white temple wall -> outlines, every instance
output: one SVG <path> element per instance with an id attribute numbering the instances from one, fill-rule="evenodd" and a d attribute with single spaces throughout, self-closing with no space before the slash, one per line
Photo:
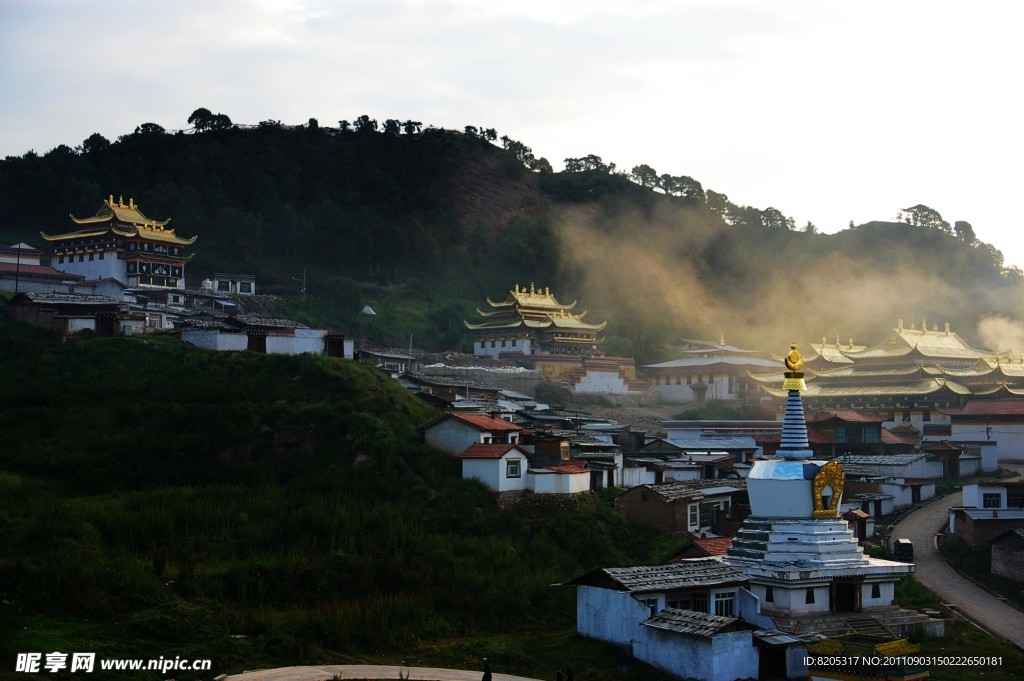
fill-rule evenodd
<path id="1" fill-rule="evenodd" d="M 79 261 L 77 256 L 67 256 L 62 264 L 57 256 L 52 259 L 51 264 L 55 269 L 65 272 L 82 275 L 87 279 L 115 278 L 127 284 L 126 266 L 125 261 L 118 259 L 116 254 L 105 253 L 103 259 L 99 259 L 99 254 L 94 254 L 94 260 L 89 260 L 87 254 L 83 260 Z"/>
<path id="2" fill-rule="evenodd" d="M 885 582 L 865 583 L 861 584 L 861 602 L 863 610 L 890 606 L 894 603 L 895 597 L 894 587 L 896 582 L 890 581 Z M 871 595 L 875 584 L 879 585 L 879 590 L 880 594 L 878 598 L 872 598 Z"/>
<path id="3" fill-rule="evenodd" d="M 323 331 L 318 331 L 321 335 L 317 337 L 283 336 L 267 335 L 266 340 L 266 354 L 286 354 L 290 355 L 305 354 L 323 354 L 324 348 Z M 296 328 L 296 332 L 301 331 Z"/>
<path id="4" fill-rule="evenodd" d="M 623 467 L 622 478 L 622 486 L 626 488 L 631 488 L 647 484 L 655 484 L 656 480 L 654 472 L 642 466 Z"/>
<path id="5" fill-rule="evenodd" d="M 610 393 L 617 394 L 629 392 L 628 389 L 617 371 L 604 371 L 588 370 L 585 376 L 578 382 L 574 388 L 574 392 L 579 393 Z"/>

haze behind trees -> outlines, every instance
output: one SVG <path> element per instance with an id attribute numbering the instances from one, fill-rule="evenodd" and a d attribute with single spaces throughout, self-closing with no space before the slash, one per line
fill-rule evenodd
<path id="1" fill-rule="evenodd" d="M 563 173 L 527 145 L 485 125 L 468 125 L 457 132 L 394 117 L 381 123 L 365 114 L 335 123 L 288 126 L 272 119 L 241 127 L 225 115 L 200 107 L 188 118 L 189 129 L 172 131 L 148 122 L 112 142 L 95 133 L 75 147 L 61 145 L 40 156 L 32 152 L 0 161 L 0 206 L 6 219 L 0 237 L 39 244 L 38 231 L 58 232 L 70 225 L 67 215 L 92 216 L 107 195 L 133 197 L 148 217 L 166 219 L 184 236 L 199 235 L 188 271 L 190 279 L 221 270 L 255 273 L 262 291 L 288 292 L 305 267 L 310 301 L 287 301 L 283 309 L 302 321 L 356 329 L 365 337 L 392 343 L 413 333 L 419 346 L 467 350 L 469 338 L 461 324 L 486 297 L 502 298 L 515 283 L 546 285 L 567 302 L 577 298 L 592 320 L 609 320 L 605 352 L 635 356 L 643 363 L 671 357 L 671 342 L 682 337 L 711 338 L 765 350 L 822 339 L 874 343 L 901 318 L 908 323 L 949 324 L 970 341 L 1020 353 L 1012 333 L 983 339 L 977 330 L 988 320 L 1005 318 L 1012 329 L 1021 312 L 1021 272 L 1004 266 L 999 249 L 977 240 L 968 215 L 946 220 L 937 209 L 911 202 L 899 215 L 827 234 L 811 223 L 798 227 L 782 208 L 742 206 L 685 174 L 685 158 L 670 173 L 641 164 L 626 172 L 594 154 L 565 159 Z M 372 320 L 359 319 L 357 312 L 369 302 L 379 314 Z"/>

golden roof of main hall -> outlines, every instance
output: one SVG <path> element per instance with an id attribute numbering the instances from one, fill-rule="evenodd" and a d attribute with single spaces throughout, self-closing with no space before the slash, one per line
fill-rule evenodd
<path id="1" fill-rule="evenodd" d="M 501 309 L 506 308 L 532 308 L 546 310 L 571 310 L 576 306 L 577 301 L 567 304 L 560 303 L 547 287 L 541 290 L 531 283 L 529 290 L 524 286 L 521 290 L 517 283 L 506 299 L 500 302 L 495 302 L 487 298 L 488 304 L 495 308 Z"/>
<path id="2" fill-rule="evenodd" d="M 120 236 L 132 237 L 136 236 L 146 239 L 184 245 L 189 245 L 195 242 L 197 237 L 186 238 L 177 236 L 174 230 L 166 227 L 170 219 L 160 221 L 152 220 L 144 215 L 131 197 L 126 205 L 121 196 L 116 203 L 111 194 L 94 216 L 86 218 L 78 218 L 71 216 L 72 221 L 84 228 L 73 232 L 51 235 L 40 232 L 44 240 L 50 241 L 97 236 L 111 232 Z"/>

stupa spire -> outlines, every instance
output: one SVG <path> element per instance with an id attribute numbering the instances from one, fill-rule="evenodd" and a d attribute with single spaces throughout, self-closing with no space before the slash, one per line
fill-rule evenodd
<path id="1" fill-rule="evenodd" d="M 788 391 L 781 438 L 777 456 L 786 459 L 810 459 L 813 454 L 809 446 L 805 417 L 800 392 L 807 389 L 803 377 L 803 360 L 797 349 L 797 343 L 792 343 L 791 349 L 784 362 L 787 369 L 782 388 Z"/>

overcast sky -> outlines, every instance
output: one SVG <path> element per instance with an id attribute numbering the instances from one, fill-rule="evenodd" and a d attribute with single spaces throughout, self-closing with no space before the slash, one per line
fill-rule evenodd
<path id="1" fill-rule="evenodd" d="M 468 124 L 489 127 L 526 144 L 560 170 L 564 158 L 595 154 L 625 170 L 644 162 L 662 173 L 690 176 L 739 204 L 778 208 L 802 227 L 809 220 L 826 233 L 871 220 L 892 220 L 901 208 L 923 203 L 939 211 L 947 221 L 970 220 L 978 236 L 1003 251 L 1008 262 L 1024 267 L 1024 239 L 1019 237 L 1022 139 L 1021 80 L 1024 46 L 1019 34 L 1024 8 L 1011 2 L 877 1 L 607 0 L 216 0 L 160 2 L 116 0 L 0 0 L 0 156 L 42 153 L 60 144 L 77 145 L 95 131 L 112 140 L 146 121 L 183 129 L 191 112 L 202 106 L 242 124 L 271 119 L 300 124 L 315 116 L 324 127 L 365 114 L 460 129 Z"/>

